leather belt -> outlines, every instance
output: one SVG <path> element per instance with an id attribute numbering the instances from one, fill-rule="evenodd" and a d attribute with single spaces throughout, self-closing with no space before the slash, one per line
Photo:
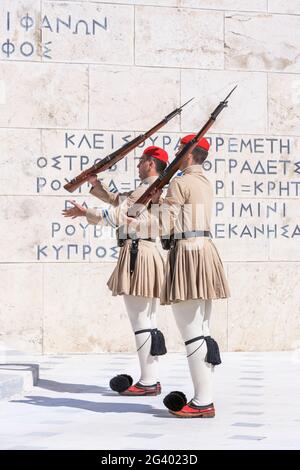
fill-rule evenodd
<path id="1" fill-rule="evenodd" d="M 213 236 L 212 235 L 210 231 L 202 230 L 197 230 L 193 231 L 189 231 L 178 233 L 172 234 L 170 238 L 176 240 L 192 238 L 200 237 L 204 237 L 208 238 Z"/>

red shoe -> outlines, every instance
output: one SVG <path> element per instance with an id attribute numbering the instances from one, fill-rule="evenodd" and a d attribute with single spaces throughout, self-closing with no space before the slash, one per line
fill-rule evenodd
<path id="1" fill-rule="evenodd" d="M 120 395 L 125 396 L 153 396 L 160 395 L 161 393 L 161 385 L 159 381 L 155 384 L 150 386 L 145 386 L 137 382 L 137 383 L 133 385 L 128 388 L 123 392 L 119 392 Z"/>
<path id="2" fill-rule="evenodd" d="M 215 416 L 215 411 L 213 403 L 210 404 L 205 406 L 198 406 L 194 404 L 191 401 L 183 407 L 180 411 L 175 411 L 169 410 L 170 413 L 180 418 L 211 418 Z"/>

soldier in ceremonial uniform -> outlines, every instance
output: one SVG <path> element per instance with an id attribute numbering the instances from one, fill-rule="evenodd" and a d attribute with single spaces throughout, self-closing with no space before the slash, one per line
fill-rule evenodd
<path id="1" fill-rule="evenodd" d="M 194 396 L 188 403 L 185 394 L 180 391 L 171 392 L 164 399 L 164 404 L 174 416 L 182 418 L 207 418 L 215 416 L 212 385 L 212 374 L 214 366 L 221 363 L 218 345 L 210 335 L 209 328 L 212 306 L 212 300 L 230 297 L 229 289 L 221 259 L 211 237 L 211 217 L 213 198 L 213 187 L 203 173 L 202 164 L 208 156 L 209 142 L 203 137 L 194 149 L 182 159 L 180 167 L 182 175 L 171 179 L 164 202 L 160 206 L 158 225 L 163 244 L 169 251 L 160 300 L 162 305 L 171 305 L 176 323 L 185 344 L 191 377 L 194 387 Z M 144 221 L 132 219 L 127 221 L 139 233 L 143 233 L 149 226 L 149 222 L 154 226 L 152 219 L 156 217 L 153 213 Z M 186 144 L 195 137 L 195 133 L 181 138 L 181 146 Z M 152 198 L 153 202 L 158 201 L 160 190 Z"/>
<path id="2" fill-rule="evenodd" d="M 221 259 L 211 238 L 211 217 L 213 197 L 213 189 L 211 184 L 204 174 L 201 165 L 208 155 L 209 143 L 206 139 L 202 138 L 195 149 L 183 159 L 180 169 L 183 174 L 171 180 L 164 202 L 163 214 L 161 218 L 161 228 L 163 236 L 171 234 L 169 242 L 170 248 L 161 295 L 161 304 L 166 305 L 171 304 L 177 326 L 185 343 L 190 372 L 194 387 L 194 395 L 191 401 L 187 402 L 185 395 L 181 392 L 172 392 L 164 398 L 164 403 L 173 415 L 184 418 L 201 417 L 212 417 L 216 414 L 213 402 L 212 375 L 214 366 L 221 362 L 217 343 L 210 337 L 209 326 L 213 299 L 227 298 L 230 294 Z M 181 145 L 187 144 L 196 134 L 191 134 L 181 139 Z M 167 209 L 169 225 L 166 227 L 164 209 Z"/>
<path id="3" fill-rule="evenodd" d="M 161 387 L 158 381 L 158 356 L 166 352 L 162 333 L 156 327 L 156 305 L 160 295 L 164 272 L 164 263 L 156 244 L 156 240 L 152 237 L 138 238 L 133 234 L 125 235 L 125 239 L 120 238 L 121 248 L 117 264 L 107 284 L 113 296 L 122 295 L 135 337 L 141 372 L 140 379 L 134 385 L 131 377 L 125 374 L 118 375 L 109 382 L 112 389 L 123 395 L 134 396 L 157 395 L 161 393 Z M 167 165 L 168 155 L 166 151 L 156 146 L 152 146 L 145 149 L 138 163 L 139 175 L 141 182 L 136 190 L 121 194 L 112 192 L 93 175 L 88 179 L 92 185 L 91 194 L 105 202 L 110 204 L 116 209 L 106 210 L 87 209 L 73 201 L 73 208 L 63 211 L 63 216 L 70 217 L 86 216 L 88 222 L 92 224 L 99 224 L 117 227 L 124 213 L 124 203 L 127 208 L 134 204 L 143 193 L 157 178 Z"/>

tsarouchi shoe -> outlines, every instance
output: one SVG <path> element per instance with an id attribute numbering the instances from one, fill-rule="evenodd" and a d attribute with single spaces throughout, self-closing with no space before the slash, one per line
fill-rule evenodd
<path id="1" fill-rule="evenodd" d="M 215 415 L 215 409 L 213 403 L 203 406 L 198 406 L 196 405 L 191 401 L 185 405 L 182 409 L 178 411 L 174 411 L 169 409 L 169 411 L 171 414 L 180 418 L 213 418 Z"/>
<path id="2" fill-rule="evenodd" d="M 120 395 L 131 396 L 153 396 L 160 395 L 161 393 L 161 385 L 159 381 L 155 384 L 147 386 L 143 385 L 138 382 L 137 383 L 129 387 L 124 391 L 123 392 L 119 392 Z"/>

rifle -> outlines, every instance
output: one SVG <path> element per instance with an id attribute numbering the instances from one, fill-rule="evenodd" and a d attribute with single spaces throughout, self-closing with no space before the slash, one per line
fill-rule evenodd
<path id="1" fill-rule="evenodd" d="M 170 180 L 179 168 L 182 160 L 187 154 L 191 153 L 193 149 L 197 146 L 198 141 L 202 138 L 213 124 L 220 113 L 228 104 L 228 99 L 238 85 L 236 85 L 226 97 L 215 109 L 208 120 L 192 140 L 185 144 L 183 148 L 177 152 L 174 159 L 164 171 L 159 176 L 147 189 L 135 203 L 129 208 L 128 215 L 136 218 L 141 212 L 138 211 L 138 206 L 142 205 L 146 206 L 156 191 L 163 188 Z"/>
<path id="2" fill-rule="evenodd" d="M 72 193 L 87 181 L 88 177 L 92 175 L 106 170 L 110 168 L 119 161 L 130 152 L 146 140 L 153 134 L 166 124 L 177 115 L 181 113 L 183 107 L 195 98 L 192 98 L 182 105 L 181 107 L 177 108 L 166 116 L 157 124 L 145 133 L 138 136 L 101 160 L 74 178 L 64 186 L 64 189 Z"/>

